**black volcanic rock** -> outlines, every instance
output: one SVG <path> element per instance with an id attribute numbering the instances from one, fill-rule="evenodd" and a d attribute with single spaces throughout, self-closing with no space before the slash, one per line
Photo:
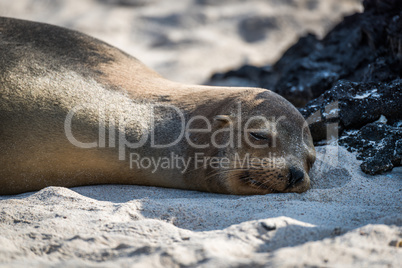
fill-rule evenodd
<path id="1" fill-rule="evenodd" d="M 396 126 L 396 123 L 395 126 L 391 126 L 381 123 L 370 123 L 358 130 L 354 130 L 346 131 L 339 141 L 341 145 L 345 146 L 348 150 L 358 152 L 357 159 L 362 160 L 361 168 L 364 172 L 372 175 L 379 174 L 392 170 L 395 166 L 402 166 L 402 126 Z"/>
<path id="2" fill-rule="evenodd" d="M 401 166 L 402 146 L 402 79 L 397 79 L 388 83 L 375 82 L 366 83 L 360 82 L 340 81 L 318 98 L 311 101 L 303 108 L 299 109 L 309 124 L 314 141 L 317 145 L 324 140 L 329 141 L 340 136 L 339 143 L 349 150 L 358 152 L 358 159 L 362 160 L 361 169 L 366 173 L 373 175 L 392 170 L 395 166 Z M 384 123 L 374 122 L 378 120 Z"/>
<path id="3" fill-rule="evenodd" d="M 363 3 L 363 5 L 365 10 L 373 10 L 381 13 L 386 12 L 388 12 L 397 9 L 401 9 L 402 7 L 402 2 L 399 0 L 364 0 Z"/>
<path id="4" fill-rule="evenodd" d="M 341 135 L 344 129 L 359 129 L 367 124 L 375 121 L 379 119 L 381 115 L 385 116 L 389 123 L 392 124 L 402 120 L 402 80 L 398 79 L 388 83 L 372 82 L 369 83 L 344 81 L 338 81 L 334 86 L 319 97 L 311 101 L 304 107 L 299 110 L 308 121 L 314 141 L 317 142 L 327 138 L 328 124 L 338 122 L 339 124 L 339 130 L 338 135 Z"/>

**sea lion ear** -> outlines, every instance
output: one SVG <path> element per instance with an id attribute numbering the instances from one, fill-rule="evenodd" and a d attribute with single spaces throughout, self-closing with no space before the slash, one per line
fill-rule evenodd
<path id="1" fill-rule="evenodd" d="M 219 124 L 221 126 L 228 125 L 226 124 L 232 123 L 232 120 L 230 116 L 226 115 L 216 115 L 214 118 L 214 122 Z"/>

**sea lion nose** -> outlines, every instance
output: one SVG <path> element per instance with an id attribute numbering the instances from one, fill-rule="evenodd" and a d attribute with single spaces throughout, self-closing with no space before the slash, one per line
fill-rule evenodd
<path id="1" fill-rule="evenodd" d="M 288 170 L 290 171 L 289 180 L 289 186 L 292 186 L 297 184 L 303 181 L 304 179 L 304 172 L 298 168 L 292 167 Z"/>

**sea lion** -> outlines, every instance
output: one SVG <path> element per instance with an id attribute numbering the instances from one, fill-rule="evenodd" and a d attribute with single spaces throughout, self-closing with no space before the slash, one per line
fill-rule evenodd
<path id="1" fill-rule="evenodd" d="M 307 124 L 299 112 L 284 98 L 266 89 L 211 87 L 180 84 L 165 79 L 133 57 L 101 41 L 81 33 L 52 25 L 9 18 L 0 18 L 0 194 L 16 194 L 28 191 L 35 191 L 47 186 L 63 186 L 68 187 L 96 184 L 132 184 L 158 186 L 230 194 L 262 194 L 284 192 L 302 192 L 309 189 L 310 183 L 308 173 L 315 159 L 315 151 Z"/>

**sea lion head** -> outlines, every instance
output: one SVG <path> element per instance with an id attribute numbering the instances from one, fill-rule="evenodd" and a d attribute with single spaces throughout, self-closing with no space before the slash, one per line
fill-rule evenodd
<path id="1" fill-rule="evenodd" d="M 308 125 L 302 116 L 294 106 L 282 97 L 268 90 L 261 90 L 251 89 L 246 91 L 240 97 L 232 100 L 218 108 L 219 114 L 215 114 L 212 129 L 216 144 L 229 145 L 225 147 L 215 148 L 213 154 L 221 158 L 228 158 L 227 165 L 216 165 L 208 170 L 206 177 L 211 191 L 217 192 L 217 188 L 224 187 L 229 194 L 262 194 L 286 192 L 304 192 L 310 188 L 310 179 L 308 174 L 315 160 L 315 150 Z"/>

